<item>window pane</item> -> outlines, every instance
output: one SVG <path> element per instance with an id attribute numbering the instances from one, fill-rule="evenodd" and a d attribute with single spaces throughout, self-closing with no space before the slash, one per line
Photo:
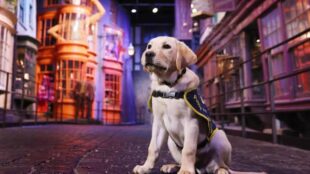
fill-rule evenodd
<path id="1" fill-rule="evenodd" d="M 291 55 L 295 62 L 295 68 L 298 69 L 302 69 L 310 66 L 310 41 L 308 41 L 303 44 L 296 47 L 292 50 L 290 55 Z M 307 72 L 297 75 L 297 84 L 296 89 L 297 87 L 297 96 L 304 96 L 304 94 L 310 94 L 310 72 Z"/>
<path id="2" fill-rule="evenodd" d="M 74 61 L 70 60 L 68 62 L 68 68 L 71 68 L 69 69 L 73 68 L 73 62 Z"/>
<path id="3" fill-rule="evenodd" d="M 262 16 L 262 20 L 263 38 L 264 48 L 268 48 L 273 46 L 277 44 L 282 41 L 281 28 L 280 15 L 279 11 L 280 12 L 278 8 L 275 8 L 274 10 L 263 17 Z"/>
<path id="4" fill-rule="evenodd" d="M 286 27 L 287 36 L 290 38 L 310 27 L 310 20 L 308 15 L 309 11 L 309 6 L 310 2 L 307 0 L 287 0 L 283 2 L 284 10 L 285 15 L 284 15 Z"/>

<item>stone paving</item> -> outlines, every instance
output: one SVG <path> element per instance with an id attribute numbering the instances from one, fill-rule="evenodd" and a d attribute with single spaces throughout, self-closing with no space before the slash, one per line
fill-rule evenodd
<path id="1" fill-rule="evenodd" d="M 44 126 L 36 126 L 20 127 L 0 129 L 0 174 L 22 174 L 27 173 L 32 174 L 48 174 L 69 173 L 84 174 L 88 173 L 93 174 L 124 174 L 131 173 L 132 168 L 137 164 L 142 164 L 146 157 L 147 148 L 150 137 L 150 126 L 96 126 L 74 125 L 48 125 Z M 253 140 L 232 136 L 228 136 L 233 146 L 232 164 L 231 168 L 240 171 L 264 171 L 271 174 L 310 174 L 310 151 Z M 166 146 L 162 151 L 157 165 L 152 174 L 159 174 L 159 168 L 163 163 L 173 163 Z"/>

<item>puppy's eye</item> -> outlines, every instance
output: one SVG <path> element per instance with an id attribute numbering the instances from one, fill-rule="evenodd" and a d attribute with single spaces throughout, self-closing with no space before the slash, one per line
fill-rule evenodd
<path id="1" fill-rule="evenodd" d="M 152 46 L 149 44 L 147 47 L 147 49 L 150 49 Z"/>
<path id="2" fill-rule="evenodd" d="M 172 47 L 168 44 L 164 44 L 162 47 L 165 49 L 170 49 Z"/>

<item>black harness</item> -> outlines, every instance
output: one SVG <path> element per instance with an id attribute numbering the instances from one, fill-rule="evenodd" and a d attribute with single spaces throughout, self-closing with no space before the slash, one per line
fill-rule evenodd
<path id="1" fill-rule="evenodd" d="M 214 134 L 217 129 L 216 125 L 211 119 L 209 115 L 209 113 L 205 104 L 204 103 L 202 98 L 198 93 L 197 89 L 193 89 L 193 90 L 182 91 L 176 92 L 169 92 L 153 91 L 149 100 L 148 105 L 151 112 L 152 110 L 152 97 L 158 98 L 157 97 L 169 99 L 181 99 L 185 100 L 186 104 L 195 112 L 197 116 L 203 118 L 207 123 L 207 134 L 205 139 L 198 144 L 197 148 L 199 149 L 204 148 L 206 144 L 210 142 Z M 177 143 L 176 142 L 176 141 L 172 139 L 176 145 L 180 150 L 184 148 L 183 147 Z"/>
<path id="2" fill-rule="evenodd" d="M 198 93 L 197 89 L 194 89 L 190 90 L 183 91 L 173 92 L 152 91 L 151 97 L 149 98 L 148 105 L 150 111 L 152 112 L 152 97 L 158 98 L 157 97 L 169 99 L 183 99 L 190 108 L 195 112 L 197 116 L 203 118 L 207 123 L 207 134 L 205 139 L 198 144 L 197 148 L 199 149 L 204 148 L 206 144 L 210 142 L 213 136 L 217 129 L 216 124 L 211 120 L 207 107 L 204 103 L 203 99 L 202 98 Z M 185 67 L 179 75 L 178 73 L 177 79 L 172 83 L 165 81 L 164 81 L 160 83 L 169 86 L 170 88 L 177 84 L 177 83 L 182 77 L 186 72 L 186 68 Z M 180 150 L 183 149 L 183 146 L 179 144 L 174 140 L 172 139 L 176 145 Z"/>

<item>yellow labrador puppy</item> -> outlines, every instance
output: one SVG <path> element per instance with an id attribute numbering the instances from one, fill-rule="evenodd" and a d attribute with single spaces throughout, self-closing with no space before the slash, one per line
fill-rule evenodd
<path id="1" fill-rule="evenodd" d="M 202 111 L 198 111 L 200 106 L 202 110 L 206 109 L 197 102 L 191 105 L 189 100 L 202 100 L 197 94 L 197 90 L 199 83 L 199 79 L 197 75 L 186 67 L 197 62 L 197 58 L 193 51 L 183 43 L 172 37 L 158 37 L 153 39 L 148 43 L 147 47 L 142 56 L 141 62 L 145 70 L 151 74 L 151 84 L 152 96 L 149 104 L 153 113 L 152 134 L 148 150 L 148 155 L 144 164 L 135 166 L 132 173 L 141 174 L 150 173 L 155 164 L 162 146 L 166 142 L 168 142 L 168 147 L 173 157 L 177 164 L 168 164 L 161 167 L 161 172 L 169 173 L 178 169 L 178 174 L 213 173 L 221 174 L 236 173 L 228 169 L 231 158 L 231 145 L 223 131 L 216 128 L 214 123 Z"/>

